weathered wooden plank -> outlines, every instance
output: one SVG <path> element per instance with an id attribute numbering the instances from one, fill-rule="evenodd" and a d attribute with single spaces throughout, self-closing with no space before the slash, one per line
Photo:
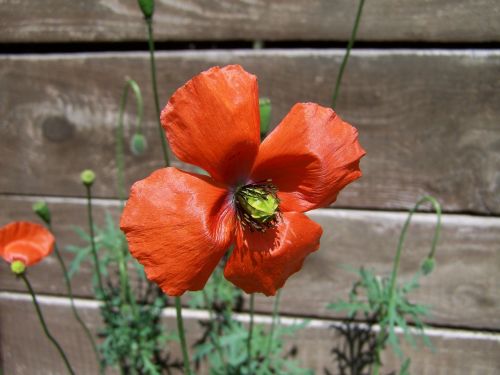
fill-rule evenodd
<path id="1" fill-rule="evenodd" d="M 64 367 L 58 355 L 43 335 L 27 295 L 0 293 L 0 326 L 1 330 L 0 345 L 3 361 L 4 371 L 8 374 L 28 374 L 65 373 Z M 497 354 L 500 349 L 500 335 L 456 330 L 429 329 L 428 334 L 436 349 L 435 354 L 419 345 L 415 348 L 405 346 L 405 353 L 412 358 L 412 373 L 426 375 L 442 374 L 467 375 L 474 374 L 489 375 L 497 374 L 500 369 L 500 359 Z M 65 349 L 77 373 L 95 373 L 95 363 L 93 355 L 84 335 L 72 316 L 67 303 L 59 298 L 41 297 L 40 300 L 49 328 Z M 340 322 L 313 320 L 306 329 L 300 331 L 288 341 L 288 345 L 297 345 L 299 359 L 304 367 L 312 368 L 320 375 L 325 367 L 337 373 L 330 349 L 339 344 L 339 338 L 329 326 Z M 197 320 L 207 318 L 206 312 L 184 310 L 184 315 L 188 341 L 192 344 L 201 334 Z M 79 300 L 77 305 L 85 320 L 94 330 L 101 324 L 96 302 Z M 398 368 L 398 362 L 394 355 L 385 352 L 383 370 L 387 372 Z M 165 309 L 163 321 L 169 329 L 175 330 L 174 309 Z M 256 323 L 269 325 L 270 317 L 256 316 Z M 177 344 L 172 344 L 169 348 L 178 359 L 180 355 Z M 284 318 L 281 324 L 288 324 L 294 320 Z M 247 322 L 248 317 L 240 315 L 235 317 Z M 205 370 L 198 373 L 205 374 Z"/>
<path id="2" fill-rule="evenodd" d="M 432 306 L 432 313 L 427 322 L 448 326 L 500 329 L 500 218 L 486 218 L 458 215 L 445 215 L 443 219 L 443 229 L 437 253 L 437 270 L 422 281 L 421 289 L 413 295 L 414 300 Z M 283 312 L 292 315 L 306 315 L 318 317 L 343 317 L 326 309 L 327 304 L 348 295 L 354 276 L 344 270 L 343 266 L 369 266 L 382 275 L 389 275 L 400 229 L 407 215 L 403 213 L 378 212 L 328 209 L 311 212 L 311 217 L 322 225 L 324 230 L 321 249 L 308 258 L 303 269 L 289 280 L 282 294 Z M 435 219 L 431 214 L 419 214 L 415 218 L 408 240 L 400 274 L 401 280 L 409 281 L 430 247 Z M 84 200 L 51 198 L 49 203 L 53 212 L 55 231 L 62 247 L 79 241 L 72 231 L 74 225 L 86 226 Z M 65 290 L 58 264 L 54 258 L 50 257 L 28 271 L 35 288 L 44 294 L 64 294 Z M 4 198 L 0 199 L 0 226 L 11 220 L 30 219 L 34 216 L 30 211 L 33 198 Z M 90 268 L 86 265 L 73 282 L 74 292 L 80 296 L 91 296 Z M 0 267 L 0 290 L 23 291 L 25 287 L 11 275 L 3 261 Z M 101 223 L 104 211 L 108 210 L 118 217 L 117 201 L 96 201 L 95 214 Z M 256 310 L 263 312 L 272 312 L 273 298 L 256 297 Z M 68 262 L 71 255 L 65 254 Z"/>
<path id="3" fill-rule="evenodd" d="M 348 0 L 305 0 L 283 1 L 255 0 L 181 1 L 163 0 L 156 2 L 156 35 L 159 40 L 193 41 L 198 40 L 346 40 L 349 36 L 358 3 Z M 61 0 L 34 2 L 27 0 L 1 0 L 0 5 L 0 41 L 5 42 L 25 42 L 106 41 L 145 40 L 145 28 L 136 1 L 106 1 L 96 0 L 74 3 Z M 495 0 L 477 0 L 473 2 L 465 0 L 430 0 L 423 4 L 405 0 L 384 0 L 366 3 L 359 33 L 359 41 L 481 41 L 499 41 L 500 27 L 498 22 L 500 7 Z"/>
<path id="4" fill-rule="evenodd" d="M 365 177 L 345 189 L 337 203 L 338 207 L 409 208 L 421 194 L 434 194 L 448 211 L 500 214 L 500 173 L 497 167 L 500 163 L 500 128 L 497 121 L 500 116 L 500 51 L 365 50 L 354 53 L 347 71 L 337 109 L 342 116 L 359 128 L 361 142 L 369 153 L 361 163 Z M 5 56 L 0 59 L 0 84 L 3 89 L 0 125 L 0 192 L 9 193 L 80 196 L 85 193 L 79 182 L 79 172 L 88 166 L 97 171 L 98 179 L 94 191 L 100 197 L 116 196 L 114 164 L 114 132 L 119 98 L 124 76 L 131 75 L 144 89 L 147 119 L 145 126 L 150 147 L 144 155 L 135 159 L 127 155 L 127 174 L 129 182 L 145 177 L 162 164 L 148 73 L 148 55 L 141 53 Z M 262 51 L 176 52 L 160 54 L 158 60 L 159 83 L 162 103 L 166 102 L 171 93 L 193 75 L 213 65 L 239 63 L 258 76 L 262 95 L 273 100 L 273 124 L 278 123 L 296 101 L 312 101 L 328 105 L 338 65 L 343 55 L 342 50 L 266 50 Z M 134 114 L 131 107 L 128 118 L 132 121 Z"/>

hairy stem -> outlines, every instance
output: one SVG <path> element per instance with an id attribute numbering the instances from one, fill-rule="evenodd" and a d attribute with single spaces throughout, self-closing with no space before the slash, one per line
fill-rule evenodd
<path id="1" fill-rule="evenodd" d="M 93 350 L 96 357 L 97 363 L 101 364 L 100 358 L 95 341 L 90 331 L 80 316 L 75 305 L 74 300 L 71 283 L 69 277 L 66 266 L 59 250 L 58 246 L 56 241 L 54 248 L 54 250 L 57 259 L 62 270 L 65 282 L 68 296 L 70 301 L 72 311 L 75 318 L 78 322 L 84 331 L 90 342 Z M 47 226 L 50 231 L 53 232 L 52 225 L 48 222 Z M 103 367 L 100 365 L 100 373 L 103 374 Z"/>
<path id="2" fill-rule="evenodd" d="M 148 43 L 150 55 L 150 65 L 152 84 L 158 128 L 160 136 L 162 147 L 164 162 L 166 167 L 170 165 L 168 155 L 167 144 L 164 132 L 161 125 L 160 118 L 161 112 L 160 114 L 159 98 L 158 94 L 156 73 L 155 54 L 152 17 L 146 17 L 145 20 L 147 25 L 148 37 Z M 183 356 L 185 374 L 191 375 L 190 364 L 186 341 L 182 315 L 181 297 L 175 297 L 177 323 Z"/>
<path id="3" fill-rule="evenodd" d="M 184 374 L 191 375 L 191 371 L 189 358 L 186 341 L 183 321 L 182 314 L 181 297 L 177 296 L 176 295 L 175 299 L 177 323 L 183 358 L 184 366 Z"/>
<path id="4" fill-rule="evenodd" d="M 253 334 L 254 316 L 254 298 L 255 294 L 253 292 L 250 296 L 250 308 L 249 315 L 250 319 L 249 326 L 249 331 L 247 341 L 247 364 L 249 373 L 251 372 L 252 350 L 252 338 Z"/>
<path id="5" fill-rule="evenodd" d="M 365 0 L 360 0 L 354 24 L 349 42 L 337 76 L 336 80 L 335 87 L 332 99 L 332 108 L 335 108 L 340 89 L 341 82 L 344 71 L 350 55 L 350 53 L 355 41 L 357 32 L 360 22 L 363 8 Z"/>
<path id="6" fill-rule="evenodd" d="M 95 241 L 94 224 L 92 210 L 92 203 L 91 186 L 86 184 L 87 202 L 87 208 L 88 222 L 90 234 L 91 242 L 91 248 L 94 261 L 94 265 L 96 270 L 97 279 L 99 292 L 101 294 L 100 298 L 105 300 L 104 286 L 103 288 L 102 276 L 100 271 L 99 262 Z"/>
<path id="7" fill-rule="evenodd" d="M 156 69 L 155 60 L 155 52 L 153 31 L 152 18 L 150 17 L 145 19 L 146 21 L 148 33 L 148 43 L 150 55 L 150 65 L 152 84 L 155 106 L 157 120 L 160 136 L 163 154 L 164 161 L 166 166 L 169 166 L 169 161 L 166 138 L 160 122 L 160 109 L 158 92 L 157 87 Z"/>
<path id="8" fill-rule="evenodd" d="M 431 246 L 431 249 L 427 257 L 431 259 L 434 257 L 438 240 L 440 235 L 441 225 L 441 206 L 435 198 L 431 196 L 424 196 L 418 200 L 414 207 L 410 211 L 402 229 L 399 239 L 395 258 L 389 283 L 389 302 L 387 310 L 381 314 L 380 320 L 384 320 L 384 316 L 388 315 L 395 309 L 396 299 L 396 281 L 400 263 L 403 247 L 412 217 L 418 208 L 423 204 L 427 202 L 431 203 L 437 215 L 437 222 Z M 383 325 L 381 323 L 379 333 L 376 338 L 375 357 L 375 362 L 372 371 L 372 375 L 378 375 L 381 364 L 380 355 L 387 336 L 387 323 Z M 393 322 L 389 321 L 389 325 L 393 324 Z"/>
<path id="9" fill-rule="evenodd" d="M 269 336 L 267 348 L 267 353 L 266 358 L 269 358 L 270 352 L 271 352 L 272 344 L 274 337 L 274 332 L 277 325 L 279 316 L 278 317 L 280 299 L 281 295 L 281 290 L 282 289 L 278 290 L 277 294 L 274 300 L 273 309 L 272 322 L 271 324 Z"/>
<path id="10" fill-rule="evenodd" d="M 123 118 L 128 96 L 129 89 L 131 88 L 136 98 L 137 112 L 137 116 L 135 128 L 135 133 L 142 133 L 143 107 L 143 101 L 141 91 L 138 85 L 134 80 L 127 77 L 120 101 L 119 112 L 116 131 L 116 156 L 115 154 L 117 169 L 118 193 L 122 209 L 124 205 L 125 195 L 124 162 L 124 130 Z"/>
<path id="11" fill-rule="evenodd" d="M 57 341 L 51 334 L 49 331 L 39 305 L 37 301 L 35 293 L 28 279 L 24 273 L 20 274 L 20 276 L 23 280 L 30 294 L 40 322 L 47 338 L 51 341 L 58 351 L 63 360 L 65 364 L 69 374 L 74 375 L 75 373 L 70 364 L 68 360 L 64 351 Z"/>
<path id="12" fill-rule="evenodd" d="M 222 348 L 220 344 L 219 336 L 219 332 L 218 321 L 214 319 L 214 316 L 212 304 L 209 300 L 207 292 L 203 288 L 202 292 L 205 304 L 208 310 L 210 322 L 215 328 L 215 335 L 212 330 L 210 337 L 215 346 L 219 356 L 221 362 L 227 374 L 229 372 L 226 361 Z"/>

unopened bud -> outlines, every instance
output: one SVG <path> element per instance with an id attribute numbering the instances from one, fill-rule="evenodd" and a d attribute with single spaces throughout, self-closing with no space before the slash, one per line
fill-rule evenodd
<path id="1" fill-rule="evenodd" d="M 14 274 L 18 275 L 23 274 L 26 268 L 25 263 L 19 260 L 16 260 L 11 263 L 11 270 Z"/>
<path id="2" fill-rule="evenodd" d="M 270 123 L 271 117 L 271 103 L 270 99 L 266 98 L 260 98 L 259 100 L 260 114 L 260 129 L 261 137 L 265 136 L 269 130 Z"/>
<path id="3" fill-rule="evenodd" d="M 435 266 L 435 259 L 433 258 L 426 258 L 422 264 L 421 267 L 421 269 L 424 275 L 426 275 L 430 274 L 433 270 Z"/>
<path id="4" fill-rule="evenodd" d="M 138 0 L 138 3 L 141 10 L 145 17 L 146 18 L 148 19 L 152 17 L 154 12 L 154 0 Z"/>
<path id="5" fill-rule="evenodd" d="M 147 148 L 147 143 L 146 139 L 143 134 L 137 133 L 135 133 L 132 138 L 130 145 L 132 153 L 137 156 L 142 155 L 145 151 Z"/>
<path id="6" fill-rule="evenodd" d="M 33 211 L 47 224 L 51 224 L 51 214 L 48 206 L 46 202 L 44 201 L 39 201 L 35 203 L 34 203 L 32 207 Z"/>
<path id="7" fill-rule="evenodd" d="M 93 182 L 94 182 L 96 177 L 94 172 L 92 170 L 88 169 L 82 172 L 80 176 L 82 183 L 86 186 L 92 186 Z"/>

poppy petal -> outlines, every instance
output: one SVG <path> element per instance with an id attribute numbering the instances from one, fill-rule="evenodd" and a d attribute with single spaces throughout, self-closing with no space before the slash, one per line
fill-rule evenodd
<path id="1" fill-rule="evenodd" d="M 232 228 L 234 228 L 234 217 L 227 200 L 227 189 L 213 182 L 210 177 L 184 172 L 174 168 L 165 168 L 156 171 L 146 178 L 135 183 L 132 187 L 130 197 L 122 214 L 120 226 L 126 235 L 131 254 L 144 266 L 147 277 L 158 284 L 166 294 L 179 296 L 187 290 L 199 290 L 203 288 L 207 280 L 228 247 L 232 238 Z"/>
<path id="2" fill-rule="evenodd" d="M 194 77 L 174 93 L 161 114 L 161 123 L 166 132 L 172 150 L 180 160 L 203 168 L 216 180 L 230 185 L 243 181 L 247 178 L 257 153 L 260 142 L 259 134 L 260 122 L 257 78 L 248 73 L 240 65 L 231 65 L 222 68 L 214 67 Z"/>
<path id="3" fill-rule="evenodd" d="M 0 256 L 9 263 L 11 263 L 16 260 L 22 261 L 27 266 L 31 266 L 50 254 L 54 247 L 55 239 L 51 232 L 41 225 L 29 222 L 14 222 L 5 226 L 0 229 Z"/>
<path id="4" fill-rule="evenodd" d="M 328 206 L 335 201 L 338 193 L 348 184 L 361 176 L 359 161 L 366 154 L 358 141 L 358 133 L 356 129 L 344 121 L 332 110 L 313 103 L 299 103 L 294 106 L 289 113 L 269 136 L 262 143 L 251 175 L 253 181 L 263 181 L 270 178 L 279 190 L 279 196 L 281 200 L 280 208 L 284 211 L 293 211 L 304 212 L 315 208 Z"/>
<path id="5" fill-rule="evenodd" d="M 263 233 L 239 230 L 235 247 L 226 265 L 224 272 L 226 278 L 247 293 L 261 292 L 268 296 L 275 294 L 277 290 L 283 286 L 285 282 L 291 275 L 300 270 L 306 256 L 319 248 L 319 241 L 322 234 L 321 226 L 308 218 L 305 214 L 296 212 L 284 212 L 278 226 Z"/>

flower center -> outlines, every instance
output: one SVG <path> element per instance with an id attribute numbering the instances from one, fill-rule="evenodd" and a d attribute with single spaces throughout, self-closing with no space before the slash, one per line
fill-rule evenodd
<path id="1" fill-rule="evenodd" d="M 252 231 L 257 231 L 264 232 L 268 229 L 274 227 L 277 223 L 280 214 L 279 207 L 279 199 L 277 195 L 278 189 L 269 181 L 246 185 L 238 188 L 234 196 L 234 202 L 239 220 L 244 228 L 248 228 Z"/>

